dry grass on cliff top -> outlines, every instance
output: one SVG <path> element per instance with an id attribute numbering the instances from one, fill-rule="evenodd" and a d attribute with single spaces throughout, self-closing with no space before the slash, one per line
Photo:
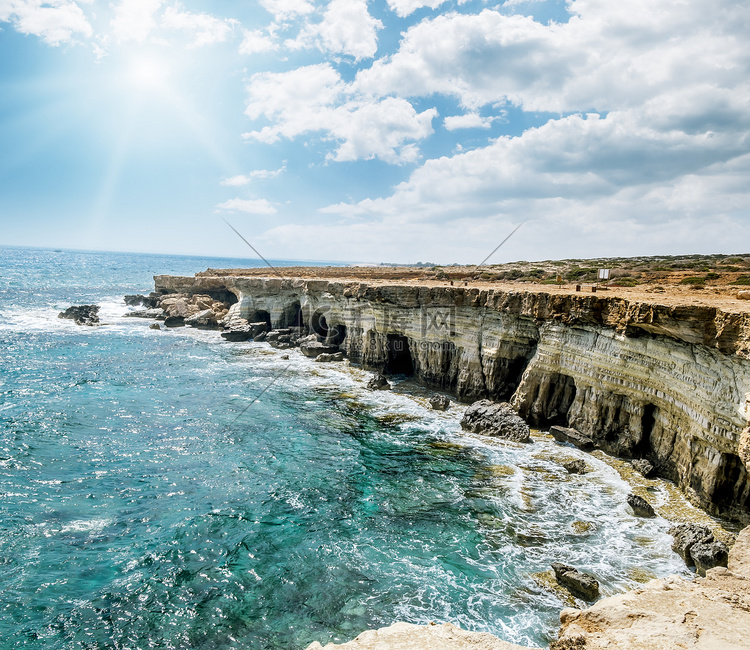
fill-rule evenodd
<path id="1" fill-rule="evenodd" d="M 287 278 L 311 278 L 386 284 L 401 283 L 434 286 L 465 286 L 506 290 L 542 290 L 552 293 L 574 293 L 578 284 L 583 292 L 591 292 L 600 268 L 610 269 L 610 282 L 599 284 L 597 291 L 606 291 L 605 295 L 669 305 L 708 305 L 732 312 L 750 312 L 750 301 L 737 299 L 739 291 L 750 290 L 750 253 L 738 255 L 691 255 L 652 257 L 551 260 L 536 262 L 523 261 L 501 264 L 486 265 L 478 269 L 473 266 L 442 266 L 432 265 L 410 266 L 339 266 L 277 267 L 278 273 Z M 267 267 L 243 269 L 209 269 L 196 276 L 244 276 L 267 277 L 277 275 Z"/>
<path id="2" fill-rule="evenodd" d="M 750 301 L 737 299 L 739 291 L 750 290 L 750 252 L 739 255 L 688 255 L 653 257 L 630 257 L 511 262 L 504 264 L 492 264 L 481 267 L 424 265 L 418 266 L 303 266 L 277 267 L 278 272 L 285 278 L 312 278 L 383 284 L 416 284 L 432 286 L 467 286 L 485 289 L 544 291 L 551 293 L 574 293 L 579 284 L 583 293 L 591 293 L 599 268 L 610 269 L 610 282 L 598 285 L 598 291 L 606 291 L 605 295 L 668 305 L 708 305 L 732 312 L 750 312 Z M 240 276 L 273 277 L 277 275 L 267 267 L 246 269 L 209 269 L 195 275 L 202 276 Z"/>

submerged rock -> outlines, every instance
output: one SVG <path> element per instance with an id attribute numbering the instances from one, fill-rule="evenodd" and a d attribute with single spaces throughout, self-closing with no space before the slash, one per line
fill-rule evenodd
<path id="1" fill-rule="evenodd" d="M 589 450 L 595 447 L 593 439 L 583 434 L 574 428 L 558 426 L 551 426 L 549 430 L 550 434 L 558 441 L 571 443 L 583 450 Z"/>
<path id="2" fill-rule="evenodd" d="M 627 501 L 636 516 L 650 518 L 655 517 L 656 513 L 650 504 L 643 498 L 632 493 L 627 496 Z"/>
<path id="3" fill-rule="evenodd" d="M 449 398 L 444 395 L 435 395 L 429 398 L 429 402 L 432 409 L 435 410 L 445 411 L 449 408 L 451 403 Z"/>
<path id="4" fill-rule="evenodd" d="M 370 379 L 366 387 L 371 390 L 390 390 L 392 387 L 384 375 L 378 373 Z"/>
<path id="5" fill-rule="evenodd" d="M 673 536 L 672 550 L 683 558 L 688 566 L 692 566 L 695 564 L 691 554 L 691 550 L 694 545 L 699 543 L 706 544 L 710 543 L 714 541 L 714 537 L 712 532 L 708 527 L 697 524 L 689 523 L 683 523 L 670 528 L 668 533 Z"/>
<path id="6" fill-rule="evenodd" d="M 571 474 L 583 474 L 587 473 L 588 469 L 586 464 L 584 460 L 580 459 L 564 461 L 561 464 L 566 471 Z"/>
<path id="7" fill-rule="evenodd" d="M 461 421 L 461 428 L 473 432 L 518 442 L 530 442 L 530 429 L 524 421 L 507 402 L 497 403 L 487 400 L 479 400 L 471 405 L 466 411 Z"/>
<path id="8" fill-rule="evenodd" d="M 575 596 L 587 601 L 592 601 L 599 597 L 599 583 L 592 575 L 582 572 L 571 566 L 556 562 L 551 565 L 558 583 L 565 587 Z"/>
<path id="9" fill-rule="evenodd" d="M 149 329 L 156 330 L 161 330 L 161 326 L 157 323 L 153 323 L 149 325 Z"/>
<path id="10" fill-rule="evenodd" d="M 78 306 L 72 306 L 63 311 L 58 314 L 58 318 L 74 320 L 76 324 L 81 325 L 92 326 L 100 324 L 98 313 L 101 308 L 97 305 L 80 305 Z"/>

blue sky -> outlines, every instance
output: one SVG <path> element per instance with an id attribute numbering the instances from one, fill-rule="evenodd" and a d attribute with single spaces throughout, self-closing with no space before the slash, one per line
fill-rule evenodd
<path id="1" fill-rule="evenodd" d="M 248 249 L 221 220 L 226 218 L 268 258 L 306 260 L 478 263 L 520 222 L 526 223 L 490 262 L 580 257 L 750 251 L 750 5 L 734 0 L 508 0 L 501 2 L 474 0 L 111 0 L 0 0 L 0 215 L 3 244 L 210 255 L 245 255 Z"/>

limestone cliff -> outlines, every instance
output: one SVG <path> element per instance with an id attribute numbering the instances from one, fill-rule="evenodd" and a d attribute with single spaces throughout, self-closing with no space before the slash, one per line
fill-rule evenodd
<path id="1" fill-rule="evenodd" d="M 649 458 L 661 475 L 673 479 L 707 511 L 750 522 L 750 481 L 739 451 L 740 437 L 747 424 L 750 393 L 750 313 L 727 313 L 713 307 L 688 305 L 672 306 L 593 294 L 557 294 L 540 291 L 509 291 L 463 287 L 222 276 L 201 275 L 197 277 L 155 276 L 157 293 L 199 293 L 234 302 L 228 316 L 267 321 L 274 326 L 303 325 L 342 347 L 352 361 L 386 373 L 408 373 L 425 385 L 452 392 L 465 402 L 477 399 L 510 400 L 528 422 L 539 427 L 560 424 L 577 428 L 606 450 L 626 457 Z"/>

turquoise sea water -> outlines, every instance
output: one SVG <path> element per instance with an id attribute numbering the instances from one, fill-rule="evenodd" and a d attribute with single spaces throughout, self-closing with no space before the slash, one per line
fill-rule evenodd
<path id="1" fill-rule="evenodd" d="M 0 249 L 0 648 L 300 648 L 315 640 L 344 642 L 363 630 L 402 620 L 411 622 L 446 621 L 528 645 L 550 642 L 563 601 L 532 578 L 558 559 L 597 574 L 606 594 L 629 588 L 634 567 L 659 576 L 687 571 L 670 549 L 665 521 L 635 519 L 624 504 L 629 488 L 607 464 L 586 457 L 593 471 L 585 476 L 568 475 L 557 461 L 582 454 L 544 440 L 525 446 L 502 443 L 460 432 L 460 407 L 441 414 L 428 409 L 422 389 L 402 380 L 392 393 L 370 393 L 364 387 L 369 374 L 349 365 L 316 364 L 293 351 L 289 361 L 263 343 L 228 344 L 214 332 L 183 329 L 158 332 L 139 319 L 126 319 L 122 294 L 151 291 L 154 273 L 190 274 L 208 267 L 240 267 L 243 261 L 119 254 Z M 56 318 L 61 308 L 90 301 L 102 305 L 103 327 L 85 328 Z M 589 523 L 589 531 L 577 533 L 576 521 Z"/>

